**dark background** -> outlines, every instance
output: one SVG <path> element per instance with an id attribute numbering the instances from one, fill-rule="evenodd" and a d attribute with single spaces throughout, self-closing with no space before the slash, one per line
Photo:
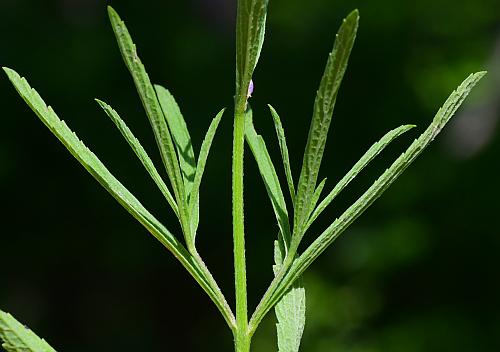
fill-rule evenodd
<path id="1" fill-rule="evenodd" d="M 254 122 L 267 141 L 284 186 L 277 144 L 266 103 L 272 103 L 280 113 L 288 137 L 294 175 L 297 180 L 315 93 L 340 20 L 355 7 L 361 11 L 360 31 L 336 108 L 320 178 L 328 176 L 328 191 L 373 142 L 398 125 L 415 122 L 419 127 L 396 142 L 354 181 L 309 233 L 308 242 L 355 200 L 428 124 L 448 95 L 470 72 L 486 69 L 490 72 L 441 136 L 385 195 L 326 252 L 305 275 L 308 305 L 303 351 L 382 352 L 403 351 L 500 351 L 499 212 L 500 187 L 498 182 L 500 142 L 496 126 L 500 113 L 500 2 L 493 0 L 346 1 L 312 0 L 270 0 L 266 42 L 254 78 Z M 208 298 L 169 253 L 114 201 L 83 169 L 36 118 L 3 76 L 0 80 L 1 99 L 0 156 L 1 231 L 0 236 L 0 306 L 49 340 L 58 351 L 231 351 L 233 338 Z M 171 230 L 179 233 L 173 214 L 116 129 L 92 99 L 98 96 L 116 108 L 155 160 L 159 161 L 150 129 L 108 23 L 104 0 L 2 0 L 0 10 L 0 65 L 17 69 L 113 172 Z M 234 82 L 234 0 L 124 1 L 110 2 L 125 20 L 152 79 L 173 91 L 188 123 L 197 153 L 212 116 L 223 106 L 231 108 Z M 226 114 L 217 135 L 202 184 L 199 248 L 231 303 L 233 296 L 230 184 L 232 121 L 230 109 Z M 246 210 L 248 277 L 252 311 L 272 277 L 272 243 L 277 231 L 272 210 L 251 155 L 246 153 Z M 254 336 L 253 351 L 276 351 L 272 313 Z"/>

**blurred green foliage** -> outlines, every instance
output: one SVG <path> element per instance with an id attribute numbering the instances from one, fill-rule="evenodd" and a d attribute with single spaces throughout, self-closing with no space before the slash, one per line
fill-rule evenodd
<path id="1" fill-rule="evenodd" d="M 288 137 L 293 172 L 297 176 L 315 93 L 337 26 L 350 9 L 358 7 L 361 14 L 360 30 L 336 109 L 322 174 L 331 187 L 384 131 L 406 122 L 425 127 L 448 94 L 470 71 L 491 70 L 483 84 L 487 87 L 470 100 L 470 106 L 493 105 L 491 136 L 481 149 L 465 158 L 454 155 L 452 146 L 463 141 L 446 132 L 365 215 L 316 263 L 304 278 L 308 293 L 308 309 L 303 351 L 375 352 L 408 351 L 500 351 L 499 208 L 500 189 L 498 185 L 500 142 L 493 130 L 499 115 L 499 83 L 494 80 L 500 61 L 492 60 L 500 33 L 500 3 L 496 0 L 383 1 L 271 0 L 267 37 L 254 80 L 254 122 L 267 140 L 274 160 L 280 160 L 267 103 L 271 103 L 279 110 Z M 2 199 L 1 259 L 18 264 L 0 276 L 0 305 L 48 339 L 56 349 L 68 351 L 142 350 L 231 351 L 232 343 L 223 322 L 195 283 L 169 255 L 97 185 L 34 117 L 4 78 L 0 82 L 3 117 L 0 132 L 0 184 Z M 122 62 L 106 17 L 105 3 L 97 0 L 4 0 L 0 14 L 0 63 L 20 71 L 108 166 L 173 231 L 177 231 L 171 212 L 118 133 L 92 99 L 98 96 L 113 105 L 148 150 L 154 151 L 154 140 L 130 79 Z M 198 148 L 213 115 L 223 106 L 231 107 L 234 88 L 234 0 L 146 1 L 112 1 L 129 26 L 153 81 L 166 85 L 176 97 L 191 128 L 194 147 Z M 207 168 L 201 198 L 200 249 L 230 300 L 232 289 L 230 176 L 232 119 L 225 117 L 222 122 Z M 276 232 L 275 221 L 255 164 L 248 157 L 246 175 L 246 210 L 250 303 L 254 306 L 272 277 L 272 245 Z M 357 180 L 313 228 L 319 232 L 372 182 L 409 141 L 402 138 Z M 274 319 L 271 315 L 255 336 L 254 351 L 274 351 Z M 218 199 L 217 212 L 207 205 Z M 178 314 L 185 306 L 191 314 Z M 483 121 L 478 108 L 477 124 Z M 113 246 L 118 237 L 122 245 Z"/>

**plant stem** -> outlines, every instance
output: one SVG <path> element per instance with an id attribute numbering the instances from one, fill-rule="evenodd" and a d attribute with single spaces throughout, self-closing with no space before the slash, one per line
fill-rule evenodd
<path id="1" fill-rule="evenodd" d="M 245 251 L 244 222 L 243 183 L 244 147 L 244 132 L 245 104 L 237 103 L 235 109 L 233 144 L 232 186 L 233 196 L 233 232 L 234 254 L 235 280 L 236 310 L 236 328 L 234 333 L 235 341 L 235 351 L 240 352 L 248 352 L 250 347 L 250 339 L 248 335 L 247 298 L 246 268 Z"/>
<path id="2" fill-rule="evenodd" d="M 235 336 L 235 352 L 250 352 L 251 339 L 251 335 L 250 337 L 246 332 L 241 334 L 237 333 Z"/>

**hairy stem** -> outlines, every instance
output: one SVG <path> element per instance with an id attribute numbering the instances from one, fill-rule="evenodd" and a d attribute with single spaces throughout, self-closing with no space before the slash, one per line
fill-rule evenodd
<path id="1" fill-rule="evenodd" d="M 247 294 L 246 271 L 244 225 L 243 179 L 244 151 L 244 104 L 236 104 L 235 111 L 233 146 L 232 184 L 233 218 L 234 267 L 235 271 L 236 318 L 235 347 L 237 352 L 249 351 L 249 337 L 247 331 L 248 327 L 247 306 Z"/>
<path id="2" fill-rule="evenodd" d="M 250 352 L 251 339 L 250 335 L 246 333 L 242 334 L 236 334 L 235 337 L 235 352 Z"/>

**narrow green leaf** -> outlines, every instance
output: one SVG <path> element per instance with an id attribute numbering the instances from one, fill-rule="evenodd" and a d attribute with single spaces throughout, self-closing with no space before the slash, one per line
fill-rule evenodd
<path id="1" fill-rule="evenodd" d="M 179 107 L 171 93 L 165 88 L 159 85 L 154 86 L 161 107 L 176 147 L 181 170 L 183 176 L 186 196 L 189 197 L 193 184 L 196 171 L 196 160 L 189 131 Z"/>
<path id="2" fill-rule="evenodd" d="M 198 212 L 197 208 L 199 203 L 197 200 L 199 199 L 199 192 L 203 174 L 212 143 L 217 129 L 225 110 L 226 109 L 222 109 L 216 116 L 212 121 L 206 134 L 201 146 L 199 158 L 197 166 L 191 194 L 190 205 L 190 215 Z M 196 227 L 192 229 L 193 234 L 196 235 Z M 197 201 L 193 201 L 194 198 Z"/>
<path id="3" fill-rule="evenodd" d="M 236 40 L 236 86 L 237 98 L 246 101 L 248 89 L 253 73 L 258 61 L 262 48 L 265 34 L 268 0 L 238 0 L 237 17 Z M 243 102 L 237 101 L 237 105 Z"/>
<path id="4" fill-rule="evenodd" d="M 359 17 L 358 12 L 356 9 L 344 20 L 337 34 L 333 49 L 329 57 L 320 85 L 315 101 L 313 115 L 303 159 L 303 163 L 298 185 L 295 201 L 294 226 L 293 236 L 297 246 L 304 232 L 303 229 L 306 223 L 311 210 L 310 205 L 316 187 L 316 183 L 318 175 L 335 104 L 340 85 L 344 75 L 357 32 Z"/>
<path id="5" fill-rule="evenodd" d="M 196 231 L 199 221 L 199 201 L 198 196 L 191 199 L 190 196 L 192 190 L 196 169 L 196 160 L 189 131 L 186 123 L 178 105 L 173 96 L 167 89 L 159 85 L 154 85 L 156 93 L 176 147 L 181 170 L 184 183 L 184 187 L 187 199 L 187 205 L 190 209 L 189 214 L 192 241 L 194 246 Z M 192 208 L 190 204 L 192 199 L 195 203 Z"/>
<path id="6" fill-rule="evenodd" d="M 285 136 L 285 133 L 279 116 L 275 109 L 270 105 L 268 105 L 271 111 L 279 144 L 280 149 L 282 157 L 283 164 L 286 177 L 292 202 L 294 202 L 295 196 L 295 189 L 291 169 L 289 158 L 289 154 Z"/>
<path id="7" fill-rule="evenodd" d="M 55 352 L 55 350 L 43 339 L 39 337 L 30 329 L 16 320 L 13 316 L 0 310 L 0 340 L 4 340 L 2 347 L 8 352 Z"/>
<path id="8" fill-rule="evenodd" d="M 350 170 L 337 184 L 333 189 L 318 206 L 313 212 L 308 221 L 305 229 L 306 231 L 317 218 L 336 197 L 377 155 L 379 155 L 394 139 L 416 126 L 412 125 L 405 125 L 390 131 L 383 136 L 379 141 L 372 145 L 369 149 L 361 158 Z"/>
<path id="9" fill-rule="evenodd" d="M 278 352 L 298 352 L 305 324 L 305 311 L 306 307 L 305 300 L 305 290 L 302 284 L 302 280 L 298 279 L 288 291 L 275 306 L 275 311 L 277 320 L 276 329 L 277 327 Z M 274 253 L 276 265 L 273 268 L 274 274 L 277 275 L 283 262 L 285 255 L 284 247 L 280 245 L 278 241 L 275 241 L 275 248 Z"/>
<path id="10" fill-rule="evenodd" d="M 20 77 L 15 71 L 4 67 L 6 73 L 19 94 L 40 119 L 63 144 L 68 150 L 97 181 L 136 219 L 175 256 L 211 298 L 219 309 L 231 328 L 234 324 L 234 318 L 228 305 L 213 279 L 206 272 L 191 256 L 180 242 L 124 187 L 109 171 L 93 152 L 89 150 L 69 128 L 64 121 L 60 120 L 51 107 L 47 106 L 38 93 L 30 87 L 26 79 Z"/>
<path id="11" fill-rule="evenodd" d="M 442 107 L 438 111 L 429 127 L 410 146 L 375 182 L 367 191 L 321 234 L 299 257 L 294 260 L 293 264 L 280 282 L 272 288 L 272 292 L 267 292 L 253 316 L 251 322 L 252 326 L 256 326 L 267 312 L 279 301 L 293 283 L 318 257 L 342 233 L 379 197 L 423 151 L 436 137 L 451 118 L 480 79 L 484 76 L 486 72 L 478 72 L 469 76 L 450 96 Z"/>
<path id="12" fill-rule="evenodd" d="M 181 223 L 188 247 L 192 244 L 189 221 L 187 211 L 186 198 L 183 180 L 175 150 L 165 117 L 164 117 L 154 89 L 147 73 L 142 63 L 137 54 L 136 47 L 124 23 L 116 12 L 108 5 L 108 13 L 123 59 L 131 74 L 153 130 L 158 147 L 169 178 L 172 185 L 179 211 Z"/>
<path id="13" fill-rule="evenodd" d="M 152 161 L 138 140 L 113 108 L 101 100 L 96 99 L 97 102 L 110 118 L 117 127 L 145 168 L 164 196 L 176 215 L 178 215 L 178 209 L 174 199 L 160 175 L 156 169 Z"/>
<path id="14" fill-rule="evenodd" d="M 315 191 L 312 198 L 311 205 L 311 209 L 315 209 L 317 203 L 320 197 L 326 183 L 326 179 L 327 181 L 326 177 L 318 186 Z"/>
<path id="15" fill-rule="evenodd" d="M 290 238 L 290 230 L 287 210 L 285 201 L 279 181 L 273 164 L 262 136 L 258 135 L 253 125 L 252 110 L 248 108 L 245 118 L 245 137 L 248 143 L 256 161 L 267 191 L 269 197 L 271 201 L 280 230 L 286 244 L 288 246 Z"/>
<path id="16" fill-rule="evenodd" d="M 127 189 L 115 178 L 93 152 L 86 147 L 79 139 L 75 133 L 71 131 L 64 121 L 60 120 L 52 108 L 46 105 L 38 93 L 33 89 L 29 85 L 25 78 L 21 78 L 16 72 L 5 67 L 4 69 L 12 83 L 20 95 L 36 114 L 40 119 L 63 144 L 69 151 L 101 185 L 132 215 L 148 229 L 152 226 L 161 230 L 160 224 Z M 168 249 L 185 262 L 189 262 L 188 258 L 182 255 L 183 247 L 170 232 L 166 231 L 157 231 L 160 238 L 158 238 L 162 243 L 166 243 Z"/>

